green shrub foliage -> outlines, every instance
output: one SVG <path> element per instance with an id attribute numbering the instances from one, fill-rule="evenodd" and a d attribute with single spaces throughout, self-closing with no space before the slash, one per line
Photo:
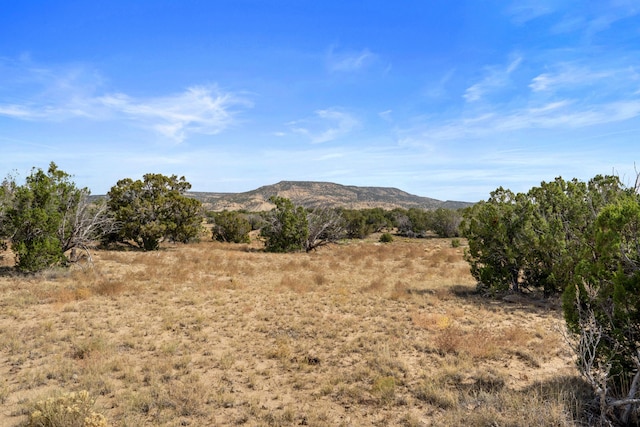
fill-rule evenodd
<path id="1" fill-rule="evenodd" d="M 65 251 L 81 245 L 94 236 L 101 212 L 89 210 L 87 198 L 90 192 L 85 188 L 79 190 L 71 180 L 71 176 L 58 168 L 55 163 L 51 163 L 47 171 L 35 167 L 22 185 L 17 185 L 13 178 L 6 178 L 0 191 L 0 229 L 2 237 L 11 242 L 13 252 L 15 253 L 17 269 L 24 272 L 35 272 L 49 267 L 66 263 Z"/>
<path id="2" fill-rule="evenodd" d="M 623 395 L 627 393 L 633 372 L 638 370 L 637 361 L 640 338 L 640 196 L 629 194 L 620 200 L 603 208 L 595 221 L 591 244 L 584 247 L 584 253 L 576 268 L 575 278 L 567 287 L 563 295 L 563 308 L 569 329 L 579 337 L 588 327 L 590 332 L 597 331 L 600 340 L 592 343 L 595 357 L 591 366 L 586 366 L 587 360 L 580 358 L 581 368 L 609 372 L 609 388 Z"/>
<path id="3" fill-rule="evenodd" d="M 117 232 L 106 236 L 106 240 L 110 241 L 133 242 L 145 250 L 157 250 L 162 240 L 166 240 L 185 243 L 196 238 L 200 235 L 202 226 L 201 205 L 199 201 L 183 195 L 192 186 L 182 177 L 178 178 L 175 174 L 169 177 L 159 174 L 145 174 L 142 180 L 134 180 L 127 178 L 119 181 L 108 192 L 108 207 L 115 220 L 120 226 Z"/>
<path id="4" fill-rule="evenodd" d="M 379 239 L 379 242 L 384 243 L 390 243 L 393 241 L 393 237 L 390 233 L 386 232 L 381 235 Z"/>
<path id="5" fill-rule="evenodd" d="M 343 209 L 339 212 L 344 221 L 344 232 L 348 238 L 363 239 L 375 232 L 383 231 L 383 229 L 392 225 L 391 221 L 384 210 L 379 208 L 357 210 L 353 209 Z"/>
<path id="6" fill-rule="evenodd" d="M 581 258 L 584 248 L 593 246 L 593 229 L 597 215 L 606 205 L 613 202 L 625 192 L 618 178 L 611 176 L 597 176 L 587 183 L 576 180 L 566 181 L 560 178 L 531 189 L 528 193 L 515 193 L 501 187 L 491 193 L 489 199 L 478 203 L 464 212 L 460 230 L 470 243 L 465 257 L 470 264 L 472 274 L 481 285 L 495 291 L 511 289 L 518 291 L 522 287 L 531 289 L 538 288 L 549 294 L 562 292 L 565 286 L 573 280 L 575 269 Z"/>
<path id="7" fill-rule="evenodd" d="M 273 196 L 269 200 L 276 205 L 274 209 L 267 214 L 265 219 L 266 223 L 261 230 L 261 235 L 265 240 L 265 249 L 269 252 L 295 252 L 304 250 L 309 234 L 306 211 L 303 207 L 295 206 L 289 199 L 281 197 Z"/>
<path id="8" fill-rule="evenodd" d="M 319 207 L 307 210 L 300 206 L 296 206 L 287 198 L 273 196 L 269 200 L 277 206 L 264 215 L 264 224 L 261 230 L 261 235 L 265 240 L 265 249 L 270 252 L 296 252 L 304 250 L 308 252 L 321 246 L 336 242 L 345 236 L 346 232 L 345 219 L 338 210 L 326 207 Z"/>
<path id="9" fill-rule="evenodd" d="M 212 231 L 212 239 L 223 242 L 240 243 L 249 243 L 250 239 L 249 234 L 252 229 L 252 225 L 245 215 L 239 212 L 228 211 L 218 212 L 212 214 L 212 220 L 213 224 Z"/>
<path id="10" fill-rule="evenodd" d="M 466 256 L 471 265 L 472 274 L 481 283 L 493 290 L 531 288 L 543 289 L 547 294 L 562 293 L 563 310 L 569 331 L 574 335 L 578 366 L 585 379 L 591 384 L 600 401 L 601 425 L 636 425 L 639 405 L 640 367 L 640 202 L 638 179 L 635 188 L 626 188 L 615 176 L 597 176 L 586 183 L 577 180 L 565 181 L 560 178 L 533 188 L 526 194 L 515 194 L 501 187 L 492 193 L 490 198 L 466 210 L 461 228 L 470 243 Z"/>
<path id="11" fill-rule="evenodd" d="M 442 208 L 435 209 L 437 210 L 427 212 L 427 228 L 436 233 L 440 237 L 449 238 L 454 237 L 458 237 L 460 233 L 459 227 L 462 220 L 462 214 L 457 210 Z"/>

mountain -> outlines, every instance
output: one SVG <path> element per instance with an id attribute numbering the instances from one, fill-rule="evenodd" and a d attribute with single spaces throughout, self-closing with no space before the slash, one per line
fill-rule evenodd
<path id="1" fill-rule="evenodd" d="M 248 192 L 236 193 L 189 192 L 188 195 L 201 201 L 207 209 L 215 211 L 230 210 L 263 211 L 270 210 L 275 206 L 267 200 L 272 196 L 284 197 L 290 199 L 294 204 L 306 207 L 330 206 L 354 209 L 374 208 L 378 207 L 386 209 L 401 208 L 407 209 L 412 208 L 435 209 L 440 207 L 454 209 L 470 206 L 473 203 L 453 201 L 442 201 L 432 198 L 416 196 L 395 188 L 383 187 L 369 187 L 349 186 L 326 182 L 298 181 L 282 181 L 276 184 L 264 186 Z"/>

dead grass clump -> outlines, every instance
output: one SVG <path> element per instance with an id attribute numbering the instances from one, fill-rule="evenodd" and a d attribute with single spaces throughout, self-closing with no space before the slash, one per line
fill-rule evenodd
<path id="1" fill-rule="evenodd" d="M 440 330 L 444 329 L 448 327 L 452 324 L 452 320 L 450 316 L 446 314 L 438 313 L 430 313 L 415 312 L 411 314 L 411 318 L 412 324 L 419 328 L 423 328 L 429 330 Z"/>
<path id="2" fill-rule="evenodd" d="M 412 389 L 413 395 L 418 399 L 431 405 L 447 410 L 458 407 L 459 402 L 459 394 L 457 390 L 448 386 L 440 381 L 435 381 L 432 379 L 425 379 L 419 383 L 416 387 Z"/>
<path id="3" fill-rule="evenodd" d="M 394 288 L 391 293 L 390 295 L 390 299 L 395 300 L 406 299 L 410 297 L 410 294 L 408 286 L 406 283 L 399 281 L 394 285 Z"/>
<path id="4" fill-rule="evenodd" d="M 386 286 L 386 284 L 384 280 L 380 278 L 375 278 L 366 286 L 362 288 L 363 293 L 364 292 L 370 292 L 379 293 L 383 291 Z"/>
<path id="5" fill-rule="evenodd" d="M 313 276 L 313 282 L 318 286 L 323 286 L 329 283 L 329 279 L 324 274 L 320 272 L 316 272 Z"/>
<path id="6" fill-rule="evenodd" d="M 461 347 L 461 351 L 464 351 L 472 357 L 476 359 L 495 359 L 501 354 L 501 345 L 502 337 L 491 331 L 486 328 L 482 328 L 475 329 L 465 337 L 464 343 Z"/>
<path id="7" fill-rule="evenodd" d="M 71 288 L 64 287 L 52 289 L 47 292 L 48 296 L 47 300 L 57 303 L 62 304 L 89 299 L 93 294 L 91 290 L 87 287 L 83 287 Z"/>
<path id="8" fill-rule="evenodd" d="M 96 336 L 81 340 L 75 341 L 72 346 L 71 354 L 70 354 L 73 359 L 80 359 L 80 360 L 89 358 L 92 354 L 103 352 L 107 350 L 108 345 L 105 339 L 99 336 Z"/>
<path id="9" fill-rule="evenodd" d="M 300 276 L 295 277 L 295 276 L 287 274 L 282 277 L 280 281 L 280 287 L 282 288 L 291 290 L 297 293 L 305 293 L 311 290 L 309 285 L 307 281 L 303 280 Z"/>
<path id="10" fill-rule="evenodd" d="M 434 343 L 438 351 L 443 354 L 458 354 L 466 338 L 463 330 L 458 326 L 451 324 L 444 327 L 438 332 L 434 339 Z"/>
<path id="11" fill-rule="evenodd" d="M 502 388 L 498 390 L 461 392 L 459 405 L 448 409 L 437 422 L 442 425 L 467 425 L 471 426 L 504 425 L 519 427 L 525 427 L 533 425 L 542 426 L 549 426 L 572 427 L 578 425 L 591 425 L 591 423 L 579 421 L 583 410 L 580 403 L 581 399 L 579 390 L 564 388 L 545 391 L 543 387 L 517 391 Z"/>
<path id="12" fill-rule="evenodd" d="M 384 344 L 376 350 L 368 360 L 368 367 L 378 374 L 379 376 L 401 378 L 403 377 L 407 369 L 404 363 L 396 355 L 392 354 L 387 344 Z"/>
<path id="13" fill-rule="evenodd" d="M 103 296 L 115 296 L 122 293 L 125 289 L 125 285 L 122 281 L 118 280 L 108 279 L 108 278 L 99 281 L 95 286 L 95 294 Z"/>
<path id="14" fill-rule="evenodd" d="M 93 410 L 95 399 L 91 398 L 87 390 L 82 391 L 60 394 L 36 402 L 29 411 L 29 419 L 26 425 L 28 427 L 108 427 L 107 419 L 101 414 Z"/>

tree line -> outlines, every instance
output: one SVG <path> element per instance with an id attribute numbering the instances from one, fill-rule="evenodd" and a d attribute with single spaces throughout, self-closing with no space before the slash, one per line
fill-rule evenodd
<path id="1" fill-rule="evenodd" d="M 386 230 L 395 230 L 399 235 L 409 237 L 426 237 L 430 232 L 440 237 L 455 237 L 459 235 L 458 228 L 462 218 L 460 211 L 441 208 L 431 211 L 417 208 L 385 210 L 381 208 L 357 209 L 333 208 L 329 207 L 307 208 L 296 206 L 290 199 L 274 196 L 268 200 L 276 206 L 273 210 L 262 213 L 254 213 L 237 211 L 207 212 L 208 219 L 212 226 L 214 240 L 225 242 L 249 242 L 249 232 L 260 229 L 260 236 L 265 240 L 265 250 L 272 252 L 283 252 L 310 251 L 324 245 L 344 239 L 363 239 L 374 233 Z"/>
<path id="2" fill-rule="evenodd" d="M 6 250 L 10 242 L 16 261 L 16 268 L 23 272 L 35 272 L 54 266 L 67 265 L 75 260 L 79 251 L 84 251 L 90 258 L 88 247 L 96 241 L 104 245 L 128 245 L 144 250 L 157 250 L 163 241 L 188 243 L 202 236 L 204 215 L 212 225 L 212 239 L 240 243 L 249 241 L 249 232 L 259 229 L 267 251 L 278 252 L 309 251 L 344 238 L 364 238 L 375 232 L 395 228 L 400 235 L 411 237 L 424 237 L 431 231 L 442 237 L 457 236 L 461 216 L 458 211 L 443 209 L 432 211 L 417 209 L 397 209 L 386 211 L 380 208 L 357 210 L 324 207 L 309 209 L 294 205 L 289 199 L 274 196 L 270 199 L 276 208 L 265 213 L 229 212 L 204 212 L 201 202 L 184 194 L 192 187 L 184 177 L 170 176 L 150 173 L 137 180 L 127 178 L 120 180 L 110 189 L 105 198 L 91 198 L 88 188 L 78 188 L 69 174 L 61 170 L 52 161 L 47 171 L 35 167 L 21 185 L 11 174 L 5 178 L 0 186 L 0 250 Z"/>

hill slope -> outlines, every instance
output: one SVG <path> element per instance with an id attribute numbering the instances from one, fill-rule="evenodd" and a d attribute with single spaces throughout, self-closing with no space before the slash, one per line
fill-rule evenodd
<path id="1" fill-rule="evenodd" d="M 294 204 L 306 207 L 327 206 L 343 207 L 353 209 L 359 209 L 380 207 L 385 209 L 402 208 L 412 208 L 435 209 L 441 207 L 455 209 L 470 206 L 470 202 L 442 201 L 432 198 L 416 196 L 395 188 L 383 187 L 370 187 L 348 186 L 326 182 L 296 181 L 282 181 L 276 184 L 264 186 L 248 192 L 236 193 L 188 192 L 189 195 L 203 202 L 207 208 L 214 211 L 231 210 L 263 211 L 269 210 L 275 206 L 267 200 L 272 196 L 286 197 L 291 200 Z"/>

